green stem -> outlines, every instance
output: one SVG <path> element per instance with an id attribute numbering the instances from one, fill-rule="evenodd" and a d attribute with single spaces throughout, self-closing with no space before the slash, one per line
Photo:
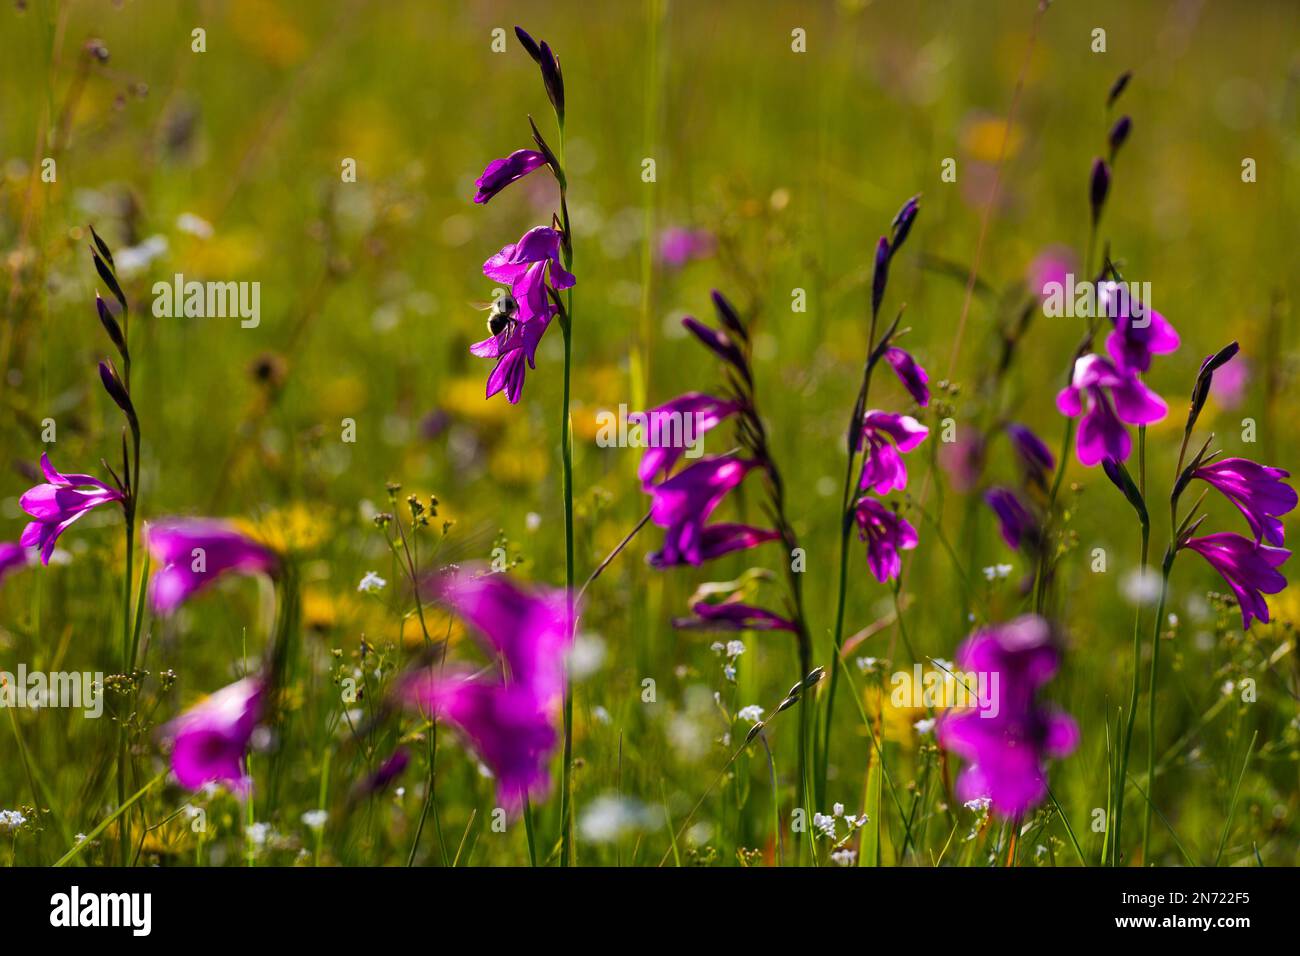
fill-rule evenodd
<path id="1" fill-rule="evenodd" d="M 1144 819 L 1142 853 L 1142 863 L 1144 867 L 1149 865 L 1149 846 L 1154 794 L 1153 789 L 1155 768 L 1157 687 L 1161 626 L 1167 601 L 1169 579 L 1176 552 L 1176 543 L 1172 540 L 1162 563 L 1162 585 L 1153 628 L 1153 641 L 1149 682 L 1148 719 L 1148 744 L 1146 786 L 1146 805 Z"/>
<path id="2" fill-rule="evenodd" d="M 1141 608 L 1140 603 L 1135 612 L 1132 647 L 1132 681 L 1125 733 L 1122 745 L 1119 773 L 1115 786 L 1113 839 L 1111 843 L 1111 864 L 1116 866 L 1120 865 L 1123 811 L 1124 800 L 1127 788 L 1127 778 L 1131 745 L 1140 693 L 1140 640 Z M 1150 531 L 1150 520 L 1141 523 L 1140 573 L 1145 576 L 1148 564 Z"/>

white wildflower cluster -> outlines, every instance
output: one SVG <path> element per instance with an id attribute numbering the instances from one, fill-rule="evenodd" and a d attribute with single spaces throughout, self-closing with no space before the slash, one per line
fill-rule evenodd
<path id="1" fill-rule="evenodd" d="M 913 725 L 917 733 L 921 735 L 925 735 L 931 733 L 935 725 L 935 720 L 931 718 L 917 720 Z"/>
<path id="2" fill-rule="evenodd" d="M 815 813 L 813 817 L 814 828 L 825 837 L 832 840 L 837 840 L 837 823 L 841 820 L 846 824 L 847 831 L 843 839 L 847 840 L 855 831 L 863 826 L 869 821 L 865 813 L 858 815 L 845 813 L 845 806 L 841 803 L 834 803 L 831 814 Z"/>
<path id="3" fill-rule="evenodd" d="M 848 867 L 854 865 L 857 857 L 857 852 L 847 848 L 843 848 L 835 850 L 831 853 L 830 858 L 833 863 L 842 867 Z"/>
<path id="4" fill-rule="evenodd" d="M 874 673 L 877 669 L 878 663 L 878 659 L 874 657 L 859 657 L 855 659 L 856 665 L 861 673 Z"/>
<path id="5" fill-rule="evenodd" d="M 357 587 L 358 592 L 372 593 L 380 591 L 387 585 L 387 581 L 381 577 L 375 571 L 368 571 L 362 578 Z"/>
<path id="6" fill-rule="evenodd" d="M 762 721 L 764 711 L 760 705 L 754 704 L 741 708 L 736 715 L 737 719 L 746 721 L 752 724 L 756 724 Z"/>
<path id="7" fill-rule="evenodd" d="M 26 823 L 27 819 L 21 812 L 14 810 L 0 810 L 0 831 L 14 831 Z"/>
<path id="8" fill-rule="evenodd" d="M 986 580 L 991 581 L 1007 578 L 1011 573 L 1013 569 L 1013 565 L 1000 563 L 995 565 L 982 568 Z"/>
<path id="9" fill-rule="evenodd" d="M 323 828 L 328 818 L 328 812 L 323 809 L 317 809 L 304 812 L 301 816 L 302 823 L 312 830 L 319 830 Z"/>
<path id="10" fill-rule="evenodd" d="M 964 807 L 978 814 L 971 829 L 965 837 L 963 842 L 969 842 L 977 837 L 988 817 L 991 802 L 988 796 L 974 798 L 965 802 Z"/>
<path id="11" fill-rule="evenodd" d="M 711 644 L 711 650 L 716 654 L 725 658 L 723 669 L 724 677 L 730 682 L 734 683 L 736 679 L 736 670 L 735 665 L 737 658 L 745 652 L 745 646 L 742 641 L 733 639 L 725 643 L 718 641 Z"/>

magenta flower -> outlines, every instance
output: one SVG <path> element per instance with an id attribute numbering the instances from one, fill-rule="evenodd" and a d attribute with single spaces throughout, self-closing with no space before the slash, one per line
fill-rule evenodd
<path id="1" fill-rule="evenodd" d="M 474 199 L 474 203 L 485 204 L 507 186 L 546 164 L 546 157 L 536 150 L 521 149 L 512 153 L 506 158 L 493 160 L 476 181 L 477 191 Z"/>
<path id="2" fill-rule="evenodd" d="M 715 427 L 739 409 L 738 403 L 691 391 L 648 411 L 642 428 L 650 445 L 643 455 L 638 471 L 643 488 L 647 490 L 657 476 L 666 477 L 686 451 L 687 435 L 696 439 Z M 674 440 L 665 441 L 665 435 Z M 689 417 L 690 425 L 685 424 Z M 658 444 L 652 442 L 656 437 Z"/>
<path id="3" fill-rule="evenodd" d="M 369 796 L 384 791 L 404 773 L 409 763 L 409 754 L 405 748 L 399 747 L 371 774 L 360 782 L 354 789 L 354 796 Z"/>
<path id="4" fill-rule="evenodd" d="M 212 782 L 224 782 L 241 795 L 248 793 L 250 782 L 245 772 L 244 755 L 261 714 L 265 689 L 259 678 L 245 678 L 216 692 L 179 717 L 164 729 L 164 735 L 172 740 L 171 766 L 182 786 L 195 791 Z"/>
<path id="5" fill-rule="evenodd" d="M 687 561 L 681 552 L 668 547 L 667 542 L 664 549 L 648 554 L 647 561 L 653 567 L 661 569 L 685 563 L 699 564 L 737 550 L 748 550 L 766 542 L 779 539 L 781 534 L 774 530 L 764 529 L 736 523 L 717 523 L 703 526 L 700 539 L 698 562 Z"/>
<path id="6" fill-rule="evenodd" d="M 981 479 L 985 462 L 986 444 L 984 437 L 974 429 L 967 429 L 959 432 L 954 442 L 941 444 L 939 450 L 939 462 L 948 474 L 954 489 L 960 492 L 965 492 L 974 488 Z"/>
<path id="7" fill-rule="evenodd" d="M 696 617 L 673 620 L 674 626 L 681 629 L 723 631 L 772 630 L 786 630 L 794 632 L 798 629 L 794 623 L 768 610 L 733 600 L 728 600 L 716 603 L 705 601 L 696 602 L 691 607 Z"/>
<path id="8" fill-rule="evenodd" d="M 858 448 L 866 447 L 859 486 L 861 490 L 871 488 L 879 494 L 885 494 L 894 489 L 904 489 L 907 483 L 907 471 L 900 453 L 910 452 L 928 436 L 928 429 L 911 416 L 872 410 L 864 415 Z"/>
<path id="9" fill-rule="evenodd" d="M 1047 298 L 1046 286 L 1054 284 L 1064 287 L 1067 283 L 1068 277 L 1074 270 L 1074 254 L 1068 247 L 1056 245 L 1045 248 L 1030 264 L 1027 271 L 1027 278 L 1032 292 L 1041 298 Z"/>
<path id="10" fill-rule="evenodd" d="M 544 709 L 552 707 L 563 697 L 565 682 L 564 658 L 573 637 L 566 596 L 562 590 L 523 590 L 504 574 L 493 573 L 473 575 L 462 573 L 446 579 L 437 590 L 437 597 L 480 634 L 487 647 L 506 665 L 505 680 L 512 685 L 526 688 Z"/>
<path id="11" fill-rule="evenodd" d="M 0 583 L 12 573 L 26 566 L 29 562 L 29 552 L 27 548 L 19 544 L 10 542 L 0 542 Z"/>
<path id="12" fill-rule="evenodd" d="M 1245 517 L 1257 541 L 1279 546 L 1284 543 L 1284 527 L 1278 516 L 1291 512 L 1297 505 L 1297 491 L 1282 480 L 1290 476 L 1288 471 L 1278 468 L 1265 466 L 1244 458 L 1228 458 L 1199 467 L 1193 473 L 1193 478 L 1200 478 L 1216 488 L 1236 506 Z"/>
<path id="13" fill-rule="evenodd" d="M 551 227 L 539 226 L 531 229 L 516 243 L 507 245 L 485 262 L 483 269 L 485 276 L 499 282 L 509 284 L 512 294 L 520 308 L 519 320 L 524 322 L 541 317 L 548 318 L 552 308 L 545 290 L 549 281 L 549 286 L 559 291 L 574 287 L 576 279 L 564 269 L 561 262 L 562 235 Z"/>
<path id="14" fill-rule="evenodd" d="M 224 522 L 199 518 L 170 518 L 148 524 L 145 531 L 145 543 L 158 569 L 153 576 L 150 589 L 151 604 L 157 612 L 165 614 L 173 611 L 193 595 L 209 587 L 227 573 L 250 574 L 261 573 L 274 574 L 279 566 L 279 558 L 274 552 L 237 531 Z"/>
<path id="15" fill-rule="evenodd" d="M 1071 383 L 1057 395 L 1057 406 L 1062 414 L 1073 417 L 1083 413 L 1078 432 L 1077 457 L 1084 466 L 1094 466 L 1107 457 L 1120 461 L 1127 460 L 1131 450 L 1131 439 L 1124 424 L 1148 424 L 1162 420 L 1168 410 L 1165 402 L 1143 384 L 1136 374 L 1120 371 L 1108 360 L 1096 354 L 1087 354 L 1076 360 Z M 1084 396 L 1088 406 L 1084 412 Z"/>
<path id="16" fill-rule="evenodd" d="M 860 539 L 868 543 L 868 565 L 874 577 L 881 583 L 898 576 L 901 570 L 900 551 L 914 549 L 918 541 L 917 531 L 907 520 L 875 499 L 864 496 L 856 503 L 854 517 L 859 529 Z"/>
<path id="17" fill-rule="evenodd" d="M 883 357 L 890 365 L 901 382 L 918 405 L 924 407 L 928 405 L 930 396 L 928 385 L 929 378 L 927 373 L 907 351 L 892 345 L 885 352 Z"/>
<path id="18" fill-rule="evenodd" d="M 1016 818 L 1039 803 L 1047 794 L 1046 759 L 1066 757 L 1078 744 L 1079 730 L 1073 719 L 1036 701 L 1037 691 L 1055 675 L 1061 659 L 1045 619 L 1028 614 L 1003 625 L 978 630 L 957 650 L 957 669 L 987 677 L 988 700 L 981 700 L 980 707 L 942 715 L 935 732 L 940 745 L 968 761 L 957 782 L 957 795 L 963 802 L 986 797 L 995 811 L 1003 817 Z"/>
<path id="19" fill-rule="evenodd" d="M 543 316 L 509 324 L 498 334 L 471 345 L 470 352 L 478 357 L 497 358 L 497 362 L 487 380 L 486 397 L 490 398 L 496 393 L 504 390 L 508 401 L 512 404 L 517 404 L 521 396 L 527 368 L 536 368 L 535 361 L 536 350 L 553 316 L 553 311 L 549 309 Z"/>
<path id="20" fill-rule="evenodd" d="M 651 558 L 652 563 L 660 567 L 685 563 L 698 565 L 724 551 L 718 551 L 719 540 L 706 536 L 705 522 L 727 494 L 738 485 L 757 462 L 728 456 L 701 459 L 662 483 L 647 489 L 652 498 L 650 515 L 653 522 L 666 530 L 663 549 Z M 735 535 L 727 535 L 722 543 L 735 545 L 724 550 L 734 550 L 745 545 L 736 543 Z"/>
<path id="21" fill-rule="evenodd" d="M 1235 533 L 1215 533 L 1186 541 L 1185 547 L 1198 553 L 1220 574 L 1236 596 L 1242 615 L 1243 630 L 1248 630 L 1252 617 L 1268 624 L 1270 619 L 1269 610 L 1262 594 L 1276 594 L 1288 586 L 1285 578 L 1277 569 L 1292 555 L 1289 550 L 1262 544 Z"/>
<path id="22" fill-rule="evenodd" d="M 35 519 L 25 527 L 20 538 L 21 546 L 40 548 L 42 564 L 48 564 L 58 538 L 67 528 L 89 511 L 104 503 L 123 500 L 124 495 L 93 476 L 85 474 L 64 475 L 54 469 L 47 454 L 42 454 L 40 462 L 46 482 L 35 486 L 22 495 L 19 502 L 22 509 Z"/>
<path id="23" fill-rule="evenodd" d="M 1038 523 L 1016 494 L 1007 488 L 993 487 L 985 493 L 984 500 L 994 512 L 999 521 L 1001 535 L 1008 546 L 1014 550 L 1018 549 L 1023 541 L 1031 542 L 1036 539 L 1038 532 Z"/>
<path id="24" fill-rule="evenodd" d="M 713 234 L 705 230 L 693 230 L 677 227 L 671 227 L 664 230 L 660 237 L 659 248 L 659 257 L 664 264 L 672 268 L 679 268 L 691 261 L 707 257 L 713 254 L 716 244 Z"/>
<path id="25" fill-rule="evenodd" d="M 527 797 L 538 798 L 544 796 L 551 786 L 547 765 L 558 737 L 550 716 L 527 688 L 517 684 L 508 685 L 475 677 L 467 672 L 421 672 L 416 680 L 406 682 L 402 694 L 408 705 L 417 706 L 421 712 L 451 724 L 462 732 L 471 747 L 497 779 L 498 799 L 509 812 L 518 812 Z"/>
<path id="26" fill-rule="evenodd" d="M 1130 372 L 1145 372 L 1149 370 L 1153 355 L 1173 353 L 1180 346 L 1180 338 L 1172 324 L 1150 306 L 1131 302 L 1128 293 L 1114 283 L 1098 283 L 1099 308 L 1115 322 L 1115 328 L 1107 338 L 1107 349 L 1119 370 Z"/>

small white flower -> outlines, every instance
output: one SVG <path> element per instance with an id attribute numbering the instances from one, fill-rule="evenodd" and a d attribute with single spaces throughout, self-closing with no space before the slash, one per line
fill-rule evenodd
<path id="1" fill-rule="evenodd" d="M 527 531 L 534 532 L 540 527 L 542 520 L 541 515 L 535 512 L 528 512 L 525 517 L 525 526 Z"/>
<path id="2" fill-rule="evenodd" d="M 931 718 L 927 718 L 916 721 L 913 725 L 918 734 L 925 735 L 932 731 L 935 724 L 935 720 Z"/>
<path id="3" fill-rule="evenodd" d="M 815 813 L 813 819 L 813 824 L 816 830 L 826 837 L 832 840 L 836 838 L 836 822 L 833 816 L 820 813 Z"/>
<path id="4" fill-rule="evenodd" d="M 879 659 L 873 657 L 857 657 L 856 663 L 860 671 L 864 673 L 874 672 Z"/>
<path id="5" fill-rule="evenodd" d="M 2 810 L 0 813 L 0 830 L 16 830 L 27 822 L 27 818 L 20 812 L 15 810 Z"/>
<path id="6" fill-rule="evenodd" d="M 835 817 L 843 817 L 845 808 L 843 803 L 838 803 L 833 804 L 832 811 L 832 815 Z"/>
<path id="7" fill-rule="evenodd" d="M 360 592 L 372 593 L 383 589 L 387 585 L 387 581 L 381 577 L 374 571 L 368 571 L 363 577 L 358 585 L 357 590 Z"/>
<path id="8" fill-rule="evenodd" d="M 603 724 L 609 724 L 611 721 L 611 716 L 605 707 L 598 705 L 592 709 L 592 715 L 597 722 Z"/>
<path id="9" fill-rule="evenodd" d="M 856 851 L 845 848 L 832 852 L 831 859 L 836 865 L 843 867 L 852 866 L 856 859 Z"/>
<path id="10" fill-rule="evenodd" d="M 736 679 L 736 668 L 731 664 L 729 663 L 724 666 L 724 675 L 727 680 L 734 683 Z"/>
<path id="11" fill-rule="evenodd" d="M 328 817 L 328 812 L 323 809 L 318 809 L 304 812 L 301 816 L 302 821 L 310 830 L 319 830 L 323 828 Z"/>
<path id="12" fill-rule="evenodd" d="M 176 221 L 176 227 L 180 231 L 202 239 L 210 239 L 213 234 L 213 227 L 208 221 L 192 213 L 186 212 L 179 215 Z"/>
<path id="13" fill-rule="evenodd" d="M 987 797 L 977 797 L 965 802 L 964 806 L 968 809 L 978 812 L 986 812 L 989 808 L 991 800 Z"/>
<path id="14" fill-rule="evenodd" d="M 710 650 L 717 654 L 722 654 L 725 649 L 725 645 L 722 642 L 716 641 L 710 644 Z"/>
<path id="15" fill-rule="evenodd" d="M 727 643 L 725 648 L 727 656 L 732 659 L 736 658 L 745 652 L 745 646 L 743 642 L 739 640 L 732 640 Z"/>
<path id="16" fill-rule="evenodd" d="M 266 843 L 270 830 L 268 825 L 264 823 L 254 823 L 246 827 L 245 832 L 250 841 L 257 847 L 262 847 Z"/>
<path id="17" fill-rule="evenodd" d="M 745 706 L 739 710 L 736 715 L 738 719 L 747 721 L 752 724 L 756 724 L 762 721 L 763 717 L 763 709 L 759 704 Z"/>
<path id="18" fill-rule="evenodd" d="M 1235 689 L 1235 681 L 1229 680 L 1224 682 L 1221 688 L 1222 695 L 1228 696 L 1232 695 Z"/>

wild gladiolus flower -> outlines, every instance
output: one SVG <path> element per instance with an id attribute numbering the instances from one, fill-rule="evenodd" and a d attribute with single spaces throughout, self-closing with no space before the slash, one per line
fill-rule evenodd
<path id="1" fill-rule="evenodd" d="M 1098 283 L 1099 308 L 1114 321 L 1115 327 L 1106 340 L 1107 350 L 1119 371 L 1144 372 L 1149 370 L 1153 355 L 1173 353 L 1180 346 L 1180 337 L 1170 322 L 1148 305 L 1131 302 L 1128 295 L 1113 283 Z"/>
<path id="2" fill-rule="evenodd" d="M 209 519 L 173 518 L 150 523 L 145 530 L 145 542 L 153 560 L 159 569 L 153 576 L 150 590 L 152 607 L 160 613 L 170 613 L 194 594 L 210 586 L 226 573 L 250 574 L 261 573 L 274 574 L 279 566 L 279 558 L 274 552 L 222 522 Z"/>
<path id="3" fill-rule="evenodd" d="M 679 268 L 693 260 L 707 257 L 713 254 L 716 244 L 713 234 L 705 230 L 693 230 L 676 227 L 672 227 L 665 230 L 660 236 L 659 251 L 660 260 L 666 265 L 673 268 Z"/>
<path id="4" fill-rule="evenodd" d="M 703 526 L 698 552 L 699 562 L 688 561 L 680 550 L 670 547 L 666 541 L 664 549 L 649 554 L 647 561 L 653 567 L 660 569 L 685 563 L 700 564 L 734 551 L 751 549 L 761 544 L 781 537 L 779 532 L 735 523 L 717 523 Z"/>
<path id="5" fill-rule="evenodd" d="M 863 489 L 871 488 L 879 494 L 885 494 L 894 489 L 904 489 L 907 483 L 907 471 L 900 453 L 910 452 L 928 436 L 928 428 L 910 416 L 873 410 L 864 415 L 858 448 L 866 447 L 859 487 Z"/>
<path id="6" fill-rule="evenodd" d="M 514 323 L 495 336 L 473 344 L 470 348 L 471 353 L 479 357 L 499 359 L 487 379 L 486 398 L 504 390 L 509 403 L 517 404 L 521 396 L 527 368 L 536 368 L 535 359 L 536 350 L 549 324 L 553 313 L 548 311 L 544 316 Z"/>
<path id="7" fill-rule="evenodd" d="M 984 498 L 999 520 L 1001 535 L 1008 546 L 1014 550 L 1019 548 L 1022 542 L 1032 542 L 1038 535 L 1038 522 L 1015 493 L 1006 488 L 994 487 L 986 492 Z"/>
<path id="8" fill-rule="evenodd" d="M 908 352 L 896 346 L 890 346 L 884 353 L 884 358 L 890 365 L 901 382 L 918 405 L 924 407 L 928 405 L 930 396 L 927 373 Z"/>
<path id="9" fill-rule="evenodd" d="M 1278 468 L 1265 466 L 1244 458 L 1228 458 L 1199 467 L 1193 473 L 1193 478 L 1200 478 L 1216 488 L 1236 506 L 1245 517 L 1257 541 L 1279 546 L 1284 543 L 1284 528 L 1277 516 L 1289 513 L 1297 506 L 1297 491 L 1282 480 L 1290 476 L 1288 471 Z"/>
<path id="10" fill-rule="evenodd" d="M 224 782 L 239 794 L 247 794 L 250 784 L 245 772 L 244 755 L 261 714 L 265 689 L 259 678 L 245 678 L 216 692 L 178 718 L 164 730 L 164 735 L 172 740 L 171 767 L 182 786 L 195 791 L 212 782 Z"/>
<path id="11" fill-rule="evenodd" d="M 652 558 L 653 563 L 664 566 L 686 563 L 697 565 L 717 554 L 718 541 L 712 541 L 705 535 L 705 522 L 726 495 L 739 484 L 750 470 L 759 464 L 755 461 L 724 456 L 703 459 L 648 490 L 652 498 L 650 516 L 655 525 L 666 529 L 663 550 Z"/>
<path id="12" fill-rule="evenodd" d="M 1005 817 L 1018 817 L 1039 803 L 1047 794 L 1046 759 L 1067 756 L 1079 742 L 1079 730 L 1073 719 L 1036 701 L 1037 690 L 1053 678 L 1061 661 L 1046 619 L 1028 614 L 1011 622 L 977 631 L 957 650 L 956 665 L 961 672 L 989 675 L 990 701 L 982 701 L 978 709 L 964 710 L 941 717 L 935 732 L 940 745 L 968 761 L 957 782 L 957 797 L 963 801 L 987 798 L 995 811 Z"/>
<path id="13" fill-rule="evenodd" d="M 696 602 L 692 606 L 695 618 L 674 619 L 674 626 L 681 629 L 727 631 L 764 630 L 787 630 L 793 632 L 798 629 L 794 623 L 768 610 L 741 602 L 730 600 L 716 603 L 705 601 Z"/>
<path id="14" fill-rule="evenodd" d="M 687 435 L 697 439 L 739 410 L 739 404 L 699 392 L 692 392 L 680 396 L 653 409 L 646 413 L 643 429 L 649 436 L 658 436 L 658 443 L 646 449 L 637 472 L 643 487 L 647 491 L 657 476 L 666 477 L 686 451 Z M 664 441 L 666 435 L 677 440 Z"/>
<path id="15" fill-rule="evenodd" d="M 58 538 L 68 527 L 89 511 L 104 503 L 123 500 L 124 495 L 93 476 L 85 474 L 64 475 L 54 469 L 47 454 L 42 454 L 40 462 L 47 483 L 38 484 L 22 495 L 19 502 L 22 509 L 35 519 L 26 526 L 20 538 L 21 546 L 40 548 L 42 564 L 48 564 Z"/>
<path id="16" fill-rule="evenodd" d="M 1162 420 L 1168 410 L 1165 402 L 1143 384 L 1135 374 L 1120 371 L 1108 360 L 1095 354 L 1081 356 L 1075 363 L 1071 383 L 1057 395 L 1057 406 L 1062 414 L 1073 417 L 1083 413 L 1078 432 L 1077 457 L 1084 466 L 1094 466 L 1107 457 L 1120 461 L 1127 460 L 1131 450 L 1131 439 L 1124 424 L 1148 424 Z M 1084 396 L 1088 406 L 1084 412 Z"/>
<path id="17" fill-rule="evenodd" d="M 1262 595 L 1279 593 L 1288 585 L 1285 577 L 1277 570 L 1292 554 L 1287 549 L 1260 544 L 1236 533 L 1215 533 L 1186 541 L 1185 547 L 1200 554 L 1224 579 L 1237 598 L 1242 616 L 1243 630 L 1248 630 L 1253 617 L 1267 624 L 1270 619 L 1268 606 Z"/>
<path id="18" fill-rule="evenodd" d="M 0 546 L 0 581 L 15 571 L 27 565 L 29 560 L 29 553 L 27 548 L 19 544 L 4 541 Z"/>
<path id="19" fill-rule="evenodd" d="M 519 320 L 524 322 L 541 317 L 548 317 L 553 308 L 549 302 L 545 291 L 548 279 L 551 287 L 558 291 L 573 287 L 576 281 L 573 275 L 564 270 L 561 260 L 562 235 L 551 227 L 539 226 L 531 229 L 516 243 L 507 245 L 485 262 L 483 269 L 484 275 L 496 281 L 509 284 L 512 294 L 520 308 Z"/>
<path id="20" fill-rule="evenodd" d="M 1014 449 L 1021 463 L 1028 483 L 1040 485 L 1045 484 L 1046 477 L 1055 467 L 1055 459 L 1053 454 L 1043 441 L 1026 426 L 1016 423 L 1009 423 L 1005 427 Z"/>
<path id="21" fill-rule="evenodd" d="M 476 180 L 477 192 L 474 198 L 475 203 L 484 204 L 507 186 L 546 164 L 547 160 L 543 154 L 535 150 L 519 149 L 503 159 L 497 159 L 488 164 L 482 175 Z"/>
<path id="22" fill-rule="evenodd" d="M 917 531 L 907 520 L 875 499 L 864 496 L 855 505 L 854 517 L 859 529 L 859 537 L 868 544 L 868 565 L 874 576 L 881 583 L 898 576 L 901 570 L 900 551 L 914 549 L 918 541 Z"/>

